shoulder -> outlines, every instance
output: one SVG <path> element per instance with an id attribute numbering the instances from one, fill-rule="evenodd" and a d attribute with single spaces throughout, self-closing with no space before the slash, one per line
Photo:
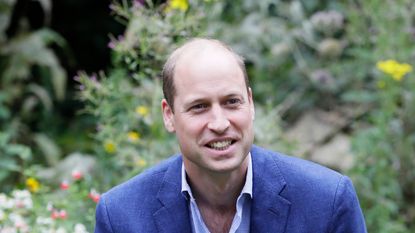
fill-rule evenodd
<path id="1" fill-rule="evenodd" d="M 160 202 L 157 197 L 162 187 L 163 183 L 170 183 L 178 182 L 179 178 L 180 168 L 182 161 L 180 156 L 172 156 L 172 157 L 149 169 L 121 184 L 114 187 L 102 195 L 96 209 L 96 232 L 136 232 L 140 229 L 148 229 L 150 233 L 155 227 L 152 215 L 162 207 Z"/>
<path id="2" fill-rule="evenodd" d="M 271 151 L 255 146 L 251 150 L 253 165 L 253 169 L 254 175 L 257 179 L 256 184 L 254 178 L 254 185 L 267 187 L 267 192 L 271 189 L 276 189 L 279 196 L 284 198 L 290 204 L 290 214 L 292 221 L 289 221 L 287 228 L 289 232 L 296 232 L 295 229 L 308 229 L 312 232 L 366 232 L 364 220 L 363 216 L 355 190 L 351 181 L 348 177 L 330 169 L 313 162 Z"/>
<path id="3" fill-rule="evenodd" d="M 253 146 L 251 153 L 253 154 L 253 161 L 259 163 L 261 167 L 270 167 L 274 170 L 270 172 L 276 173 L 289 185 L 307 184 L 312 185 L 312 184 L 328 186 L 337 186 L 339 181 L 345 177 L 338 172 L 323 166 L 314 162 L 272 151 L 257 146 Z M 262 172 L 264 170 L 258 169 Z"/>
<path id="4" fill-rule="evenodd" d="M 177 155 L 175 155 L 166 160 L 163 161 L 155 166 L 148 169 L 126 181 L 112 188 L 103 194 L 108 198 L 115 199 L 127 198 L 132 196 L 136 197 L 140 195 L 156 194 L 160 186 L 164 179 L 165 174 L 168 169 L 177 167 L 179 169 L 182 162 L 181 157 Z"/>

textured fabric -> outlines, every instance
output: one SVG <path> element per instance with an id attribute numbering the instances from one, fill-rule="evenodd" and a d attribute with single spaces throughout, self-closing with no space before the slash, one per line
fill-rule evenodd
<path id="1" fill-rule="evenodd" d="M 229 233 L 249 233 L 250 219 L 251 202 L 252 196 L 252 166 L 251 155 L 249 152 L 248 157 L 248 167 L 245 179 L 245 183 L 242 189 L 240 194 L 237 199 L 236 207 L 236 211 Z M 191 190 L 190 186 L 187 182 L 185 169 L 184 164 L 182 164 L 181 175 L 182 188 L 181 191 L 188 201 L 191 218 L 192 233 L 210 233 L 202 217 L 197 204 Z"/>
<path id="2" fill-rule="evenodd" d="M 256 233 L 367 233 L 364 220 L 354 188 L 349 178 L 329 169 L 311 162 L 269 151 L 253 145 L 251 150 L 253 177 L 253 196 L 251 205 L 250 232 Z M 191 233 L 191 227 L 189 211 L 186 198 L 181 194 L 181 170 L 182 160 L 180 155 L 176 155 L 161 164 L 146 171 L 103 194 L 97 206 L 95 233 L 115 232 L 120 233 L 154 233 L 158 232 L 171 233 Z"/>

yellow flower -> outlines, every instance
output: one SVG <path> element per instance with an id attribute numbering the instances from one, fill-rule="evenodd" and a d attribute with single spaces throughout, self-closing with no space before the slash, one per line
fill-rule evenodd
<path id="1" fill-rule="evenodd" d="M 40 187 L 40 183 L 34 178 L 30 177 L 31 178 L 26 179 L 26 185 L 31 192 L 36 192 L 38 191 Z"/>
<path id="2" fill-rule="evenodd" d="M 115 143 L 113 141 L 107 140 L 106 142 L 105 140 L 104 146 L 104 150 L 108 153 L 115 153 L 116 149 L 117 149 Z"/>
<path id="3" fill-rule="evenodd" d="M 385 81 L 382 80 L 377 82 L 377 86 L 379 89 L 383 89 L 387 86 L 386 85 Z"/>
<path id="4" fill-rule="evenodd" d="M 377 68 L 381 71 L 388 75 L 390 75 L 393 79 L 397 81 L 401 81 L 404 76 L 408 73 L 412 71 L 412 66 L 406 63 L 400 63 L 395 60 L 388 59 L 390 60 L 383 61 L 379 61 L 377 64 Z"/>
<path id="5" fill-rule="evenodd" d="M 188 10 L 189 5 L 187 0 L 170 0 L 168 3 L 166 10 L 167 12 L 172 10 L 176 9 L 180 10 L 184 12 Z"/>
<path id="6" fill-rule="evenodd" d="M 143 117 L 147 116 L 149 112 L 149 109 L 145 106 L 141 106 L 143 105 L 136 107 L 135 112 L 139 115 Z"/>
<path id="7" fill-rule="evenodd" d="M 133 131 L 129 131 L 131 132 L 128 132 L 127 137 L 128 135 L 128 140 L 132 142 L 135 142 L 139 140 L 141 136 L 138 132 Z"/>
<path id="8" fill-rule="evenodd" d="M 137 160 L 136 163 L 139 167 L 145 167 L 147 164 L 146 160 L 145 160 L 141 158 Z"/>

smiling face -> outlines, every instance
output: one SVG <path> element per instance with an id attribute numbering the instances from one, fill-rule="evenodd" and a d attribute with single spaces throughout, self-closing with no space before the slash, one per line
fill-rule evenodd
<path id="1" fill-rule="evenodd" d="M 253 130 L 254 108 L 251 90 L 246 88 L 243 72 L 230 52 L 216 45 L 200 50 L 190 51 L 180 57 L 176 64 L 174 75 L 174 86 L 176 90 L 173 109 L 168 104 L 166 100 L 162 101 L 163 116 L 165 125 L 168 131 L 175 132 L 179 143 L 185 165 L 188 172 L 194 169 L 201 171 L 217 173 L 230 172 L 240 169 L 244 169 L 242 165 L 245 161 L 253 142 Z"/>

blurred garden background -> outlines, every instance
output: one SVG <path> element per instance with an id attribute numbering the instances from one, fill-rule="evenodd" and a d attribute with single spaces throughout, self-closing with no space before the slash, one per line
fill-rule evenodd
<path id="1" fill-rule="evenodd" d="M 175 138 L 164 130 L 160 110 L 161 91 L 160 72 L 167 55 L 189 37 L 212 37 L 224 41 L 245 57 L 256 105 L 256 144 L 323 164 L 350 176 L 353 180 L 364 212 L 369 232 L 388 233 L 415 233 L 415 71 L 415 2 L 410 0 L 153 0 L 84 1 L 80 0 L 0 0 L 0 232 L 93 232 L 95 207 L 101 193 L 178 151 Z"/>

